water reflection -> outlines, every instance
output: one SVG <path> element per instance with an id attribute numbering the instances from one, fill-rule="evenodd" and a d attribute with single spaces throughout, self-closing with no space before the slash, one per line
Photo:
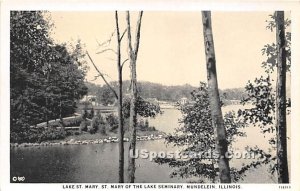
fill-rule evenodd
<path id="1" fill-rule="evenodd" d="M 118 144 L 114 143 L 108 143 L 104 144 L 75 145 L 61 146 L 15 148 L 11 149 L 11 176 L 25 176 L 25 182 L 54 183 L 66 183 L 70 182 L 83 183 L 111 183 L 118 182 Z M 185 182 L 188 180 L 175 178 L 170 178 L 169 175 L 171 168 L 166 165 L 159 165 L 146 159 L 137 159 L 136 164 L 136 182 L 145 183 L 158 183 Z M 149 124 L 159 130 L 171 134 L 178 125 L 178 119 L 181 116 L 180 111 L 173 109 L 166 109 L 163 114 L 154 119 L 149 119 Z M 247 137 L 239 139 L 233 146 L 237 149 L 243 149 L 248 145 L 253 146 L 258 145 L 266 149 L 268 146 L 267 142 L 268 138 L 259 133 L 258 127 L 250 127 L 246 129 Z M 250 171 L 243 182 L 262 183 L 274 183 L 274 177 L 271 177 L 267 171 L 267 167 L 263 167 L 254 171 Z M 175 150 L 176 148 L 165 145 L 164 140 L 157 140 L 153 141 L 143 141 L 137 142 L 137 149 L 141 149 L 145 148 L 151 151 L 160 151 Z M 229 163 L 233 167 L 239 167 L 246 161 L 241 159 L 234 159 Z M 239 108 L 241 106 L 230 106 L 223 109 L 223 113 L 230 110 Z M 127 158 L 128 154 L 125 149 L 125 170 L 127 167 Z M 125 143 L 125 148 L 129 145 Z"/>

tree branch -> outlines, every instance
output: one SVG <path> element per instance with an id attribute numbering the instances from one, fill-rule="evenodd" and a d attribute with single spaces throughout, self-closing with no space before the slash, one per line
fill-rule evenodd
<path id="1" fill-rule="evenodd" d="M 97 79 L 99 77 L 101 77 L 99 74 L 95 76 L 94 77 L 93 81 Z M 102 75 L 107 77 L 111 79 L 113 79 L 107 74 L 103 74 L 102 72 Z"/>
<path id="2" fill-rule="evenodd" d="M 100 54 L 108 51 L 111 51 L 116 54 L 118 53 L 114 50 L 110 48 L 106 49 L 105 49 L 96 53 L 96 54 Z"/>
<path id="3" fill-rule="evenodd" d="M 105 47 L 111 43 L 112 38 L 114 35 L 115 31 L 113 31 L 108 40 L 104 41 L 105 42 L 100 43 L 96 40 L 97 43 L 99 47 L 105 46 L 103 47 Z"/>
<path id="4" fill-rule="evenodd" d="M 107 59 L 112 61 L 116 61 L 116 59 L 108 57 L 104 57 Z"/>
<path id="5" fill-rule="evenodd" d="M 120 43 L 122 40 L 122 39 L 126 33 L 127 31 L 127 27 L 122 34 L 119 40 Z"/>
<path id="6" fill-rule="evenodd" d="M 102 73 L 97 67 L 92 59 L 89 54 L 87 50 L 86 53 L 91 62 L 96 70 L 99 74 L 99 75 L 103 80 L 106 84 L 111 90 L 116 98 L 117 100 L 118 98 L 118 96 L 116 92 L 112 87 L 107 81 Z"/>
<path id="7" fill-rule="evenodd" d="M 123 69 L 123 65 L 129 60 L 128 58 L 122 62 L 121 67 L 121 71 Z"/>

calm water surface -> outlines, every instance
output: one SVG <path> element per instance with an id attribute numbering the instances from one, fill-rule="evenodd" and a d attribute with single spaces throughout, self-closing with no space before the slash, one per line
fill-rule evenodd
<path id="1" fill-rule="evenodd" d="M 37 147 L 15 148 L 11 149 L 11 177 L 16 176 L 25 176 L 25 182 L 64 183 L 70 182 L 87 183 L 100 183 L 104 182 L 109 183 L 118 182 L 118 145 L 115 143 L 103 143 L 105 144 L 76 145 L 41 147 Z M 188 180 L 168 177 L 171 169 L 168 165 L 159 165 L 147 159 L 136 159 L 136 182 L 145 183 L 158 183 L 185 182 Z M 154 126 L 159 130 L 171 134 L 178 125 L 178 120 L 181 116 L 180 110 L 172 109 L 166 109 L 163 114 L 154 119 L 149 120 L 150 125 Z M 253 146 L 258 145 L 264 149 L 268 149 L 267 137 L 259 133 L 259 129 L 256 127 L 246 128 L 247 137 L 241 138 L 234 144 L 234 148 L 243 150 L 246 145 Z M 270 176 L 267 172 L 267 167 L 262 167 L 254 171 L 250 171 L 242 182 L 259 183 L 273 183 L 275 178 Z M 145 141 L 137 142 L 137 149 L 146 149 L 150 151 L 161 151 L 174 150 L 177 148 L 165 145 L 164 140 L 157 140 L 155 141 Z M 233 167 L 239 167 L 248 161 L 240 159 L 234 159 L 229 163 Z M 223 109 L 223 112 L 240 108 L 240 106 L 228 106 Z M 125 160 L 127 159 L 128 153 L 125 153 Z M 125 161 L 125 169 L 126 169 L 127 161 Z M 127 143 L 124 148 L 128 148 Z"/>

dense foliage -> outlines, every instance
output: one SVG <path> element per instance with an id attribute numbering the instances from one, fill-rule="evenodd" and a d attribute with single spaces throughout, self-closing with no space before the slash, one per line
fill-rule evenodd
<path id="1" fill-rule="evenodd" d="M 97 114 L 92 118 L 90 130 L 89 130 L 91 134 L 97 133 L 98 129 L 101 134 L 106 134 L 106 126 L 105 122 L 103 118 L 99 112 L 97 112 Z"/>
<path id="2" fill-rule="evenodd" d="M 117 116 L 113 114 L 110 114 L 106 116 L 106 121 L 109 126 L 109 130 L 112 131 L 117 130 L 119 121 L 118 122 L 118 118 Z"/>
<path id="3" fill-rule="evenodd" d="M 180 121 L 181 126 L 177 128 L 174 135 L 168 135 L 166 139 L 167 143 L 181 148 L 181 154 L 193 152 L 200 153 L 200 152 L 207 153 L 212 153 L 215 149 L 215 142 L 214 131 L 212 124 L 207 87 L 205 83 L 202 83 L 198 89 L 191 92 L 192 100 L 196 102 L 191 105 L 178 105 L 183 117 Z M 162 164 L 166 163 L 174 169 L 171 174 L 171 177 L 192 178 L 196 177 L 199 182 L 206 180 L 215 182 L 218 170 L 217 169 L 217 159 L 212 156 L 210 157 L 192 157 L 184 160 L 180 159 L 159 158 L 155 159 L 157 163 Z M 235 113 L 232 111 L 225 114 L 224 119 L 224 124 L 228 135 L 226 135 L 229 147 L 237 137 L 244 136 L 243 129 L 245 127 L 244 123 L 238 120 Z M 233 175 L 236 181 L 241 176 L 236 169 L 231 169 Z"/>
<path id="4" fill-rule="evenodd" d="M 259 124 L 262 129 L 263 127 L 263 132 L 274 130 L 272 126 L 267 126 L 273 124 L 274 119 L 275 105 L 275 96 L 270 77 L 265 77 L 261 76 L 260 78 L 256 78 L 253 84 L 249 81 L 245 88 L 247 93 L 247 95 L 242 101 L 243 104 L 251 103 L 255 105 L 256 106 L 248 109 L 240 110 L 239 111 L 239 115 L 243 116 L 246 122 L 251 123 Z"/>
<path id="5" fill-rule="evenodd" d="M 47 128 L 43 127 L 41 128 L 27 129 L 27 130 L 22 132 L 22 136 L 20 136 L 20 134 L 15 132 L 11 132 L 11 137 L 15 138 L 13 140 L 14 143 L 25 143 L 23 142 L 30 143 L 39 143 L 44 141 L 55 140 L 63 139 L 66 137 L 67 133 L 67 132 L 62 129 L 52 128 Z"/>
<path id="6" fill-rule="evenodd" d="M 277 45 L 274 43 L 270 43 L 272 44 L 266 44 L 262 49 L 262 55 L 264 55 L 267 57 L 266 61 L 262 62 L 262 67 L 265 69 L 266 73 L 272 73 L 277 66 Z M 286 47 L 285 45 L 286 50 L 287 62 L 287 71 L 289 71 L 291 66 L 291 32 L 287 31 L 285 34 L 286 42 Z M 270 18 L 271 19 L 266 21 L 267 23 L 266 29 L 270 30 L 272 33 L 274 28 L 276 29 L 275 14 L 272 15 L 269 15 Z M 290 19 L 286 19 L 284 24 L 286 29 L 289 29 L 291 22 L 291 20 Z"/>
<path id="7" fill-rule="evenodd" d="M 29 127 L 34 126 L 38 123 L 57 118 L 67 116 L 73 113 L 76 107 L 75 101 L 81 98 L 87 93 L 87 89 L 84 84 L 85 70 L 85 61 L 84 63 L 80 42 L 74 47 L 67 48 L 67 44 L 55 44 L 50 36 L 51 25 L 46 13 L 39 11 L 12 11 L 10 17 L 10 87 L 11 127 L 11 141 L 25 139 L 31 131 Z"/>
<path id="8" fill-rule="evenodd" d="M 136 106 L 137 112 L 138 115 L 145 118 L 150 117 L 154 118 L 157 114 L 161 114 L 162 112 L 160 108 L 159 104 L 147 101 L 140 96 L 137 97 L 137 102 Z M 123 103 L 123 115 L 125 119 L 130 117 L 130 98 L 124 98 Z"/>
<path id="9" fill-rule="evenodd" d="M 116 98 L 112 91 L 111 90 L 107 85 L 105 85 L 100 88 L 98 88 L 98 91 L 96 93 L 97 100 L 105 106 L 111 105 L 115 103 L 117 99 Z"/>

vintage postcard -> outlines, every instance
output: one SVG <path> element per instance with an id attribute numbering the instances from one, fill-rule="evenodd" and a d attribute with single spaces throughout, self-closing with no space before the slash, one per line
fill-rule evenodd
<path id="1" fill-rule="evenodd" d="M 299 159 L 299 100 L 298 54 L 299 42 L 299 4 L 295 2 L 232 2 L 225 8 L 223 3 L 216 1 L 210 4 L 195 2 L 135 2 L 71 2 L 67 1 L 43 3 L 36 1 L 25 3 L 2 1 L 1 8 L 1 168 L 1 190 L 137 190 L 194 190 L 198 189 L 215 190 L 299 190 L 299 169 L 297 163 Z"/>

